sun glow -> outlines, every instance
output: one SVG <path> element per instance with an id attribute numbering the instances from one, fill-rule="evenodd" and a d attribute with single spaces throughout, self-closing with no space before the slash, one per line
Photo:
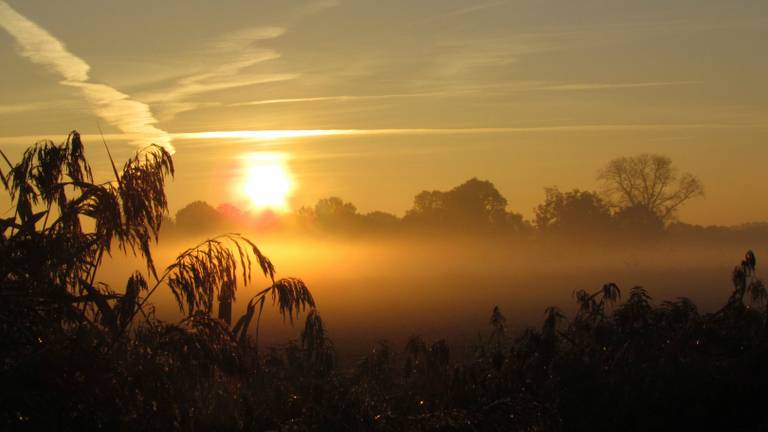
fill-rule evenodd
<path id="1" fill-rule="evenodd" d="M 241 185 L 241 192 L 250 203 L 251 207 L 256 210 L 288 211 L 289 207 L 288 200 L 295 187 L 293 179 L 287 164 L 287 155 L 283 153 L 251 153 L 243 156 L 243 181 Z"/>

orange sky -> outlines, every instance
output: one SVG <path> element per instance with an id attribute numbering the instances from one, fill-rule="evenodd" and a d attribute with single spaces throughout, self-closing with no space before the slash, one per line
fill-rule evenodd
<path id="1" fill-rule="evenodd" d="M 764 1 L 597 1 L 569 2 L 424 0 L 419 2 L 366 0 L 283 2 L 230 1 L 224 5 L 201 1 L 125 2 L 27 0 L 0 2 L 0 57 L 4 69 L 0 87 L 0 148 L 12 156 L 40 137 L 58 140 L 73 127 L 86 134 L 89 152 L 107 176 L 104 157 L 97 135 L 99 123 L 119 158 L 152 141 L 174 149 L 179 176 L 168 191 L 173 211 L 195 198 L 217 203 L 236 200 L 246 174 L 240 164 L 243 155 L 261 151 L 284 154 L 295 181 L 290 206 L 310 205 L 323 196 L 339 195 L 365 211 L 379 209 L 402 214 L 420 190 L 447 189 L 475 176 L 493 181 L 510 202 L 510 209 L 530 216 L 532 208 L 544 198 L 543 187 L 595 189 L 595 171 L 613 157 L 651 151 L 669 155 L 681 169 L 700 176 L 708 195 L 683 208 L 681 219 L 696 223 L 732 224 L 768 219 L 768 202 L 761 187 L 768 181 L 768 91 L 763 81 L 768 74 L 768 58 L 762 54 L 768 35 L 768 15 Z"/>

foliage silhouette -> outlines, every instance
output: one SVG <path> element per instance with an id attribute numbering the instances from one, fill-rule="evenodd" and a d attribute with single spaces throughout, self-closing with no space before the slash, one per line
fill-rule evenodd
<path id="1" fill-rule="evenodd" d="M 113 386 L 126 379 L 142 379 L 123 369 L 134 355 L 150 355 L 150 362 L 161 361 L 163 369 L 179 366 L 188 361 L 212 363 L 204 367 L 217 374 L 230 369 L 256 353 L 257 341 L 246 336 L 253 308 L 230 330 L 232 304 L 238 285 L 250 283 L 252 260 L 272 283 L 250 300 L 250 306 L 259 304 L 259 319 L 267 296 L 271 296 L 281 315 L 292 321 L 309 308 L 314 322 L 320 322 L 312 295 L 301 279 L 276 279 L 274 266 L 249 239 L 234 233 L 215 237 L 183 252 L 168 268 L 158 274 L 149 245 L 156 239 L 168 207 L 164 189 L 166 178 L 175 174 L 171 156 L 160 145 L 143 148 L 119 170 L 109 155 L 115 180 L 95 183 L 78 132 L 72 131 L 64 143 L 40 142 L 29 148 L 15 165 L 2 153 L 9 170 L 0 172 L 2 183 L 13 205 L 14 216 L 0 220 L 0 293 L 3 299 L 0 309 L 1 337 L 10 342 L 3 350 L 3 377 L 10 380 L 2 395 L 3 410 L 0 424 L 9 427 L 57 425 L 69 428 L 86 423 L 105 400 L 95 402 L 93 397 L 117 396 L 118 389 Z M 115 248 L 144 258 L 152 285 L 139 271 L 130 276 L 122 293 L 95 279 L 104 254 L 112 254 Z M 148 300 L 160 286 L 168 286 L 187 315 L 178 326 L 157 321 Z M 122 413 L 116 411 L 92 418 L 96 424 L 119 422 Z M 49 418 L 44 403 L 57 395 L 55 416 Z M 115 394 L 89 393 L 88 387 L 99 384 Z M 33 378 L 46 367 L 58 378 Z M 219 301 L 219 320 L 212 317 L 215 299 Z M 90 371 L 101 375 L 79 385 Z M 169 391 L 182 390 L 185 384 L 177 383 Z M 74 390 L 71 403 L 64 395 Z M 162 354 L 166 348 L 183 350 Z M 13 400 L 14 391 L 25 397 Z M 147 347 L 146 340 L 160 345 Z M 91 362 L 95 368 L 82 369 Z M 133 319 L 141 313 L 142 321 Z"/>
<path id="2" fill-rule="evenodd" d="M 194 201 L 181 209 L 175 214 L 175 219 L 176 228 L 184 232 L 193 232 L 210 233 L 222 227 L 223 221 L 223 215 L 206 202 L 200 201 Z"/>
<path id="3" fill-rule="evenodd" d="M 506 212 L 507 201 L 489 181 L 473 178 L 447 192 L 435 191 L 424 191 L 415 196 L 412 209 L 407 212 L 405 220 L 415 223 L 441 225 L 452 227 L 458 226 L 484 228 L 489 227 L 503 227 L 507 221 Z"/>
<path id="4" fill-rule="evenodd" d="M 704 194 L 704 188 L 702 182 L 696 177 L 688 173 L 679 174 L 677 170 L 672 164 L 671 159 L 665 156 L 652 154 L 642 154 L 632 157 L 623 157 L 612 160 L 598 174 L 598 179 L 604 184 L 604 191 L 609 201 L 619 208 L 640 207 L 658 215 L 665 222 L 671 220 L 676 212 L 683 204 L 691 199 Z"/>
<path id="5" fill-rule="evenodd" d="M 535 209 L 535 220 L 537 228 L 542 232 L 549 233 L 571 235 L 577 234 L 591 236 L 609 231 L 612 223 L 610 209 L 597 194 L 591 192 L 576 190 L 565 193 L 556 188 L 547 188 L 545 191 L 546 197 L 545 201 Z"/>
<path id="6" fill-rule="evenodd" d="M 651 197 L 644 201 L 642 196 L 624 199 L 608 177 L 602 178 L 610 191 L 605 194 L 609 201 L 596 192 L 579 190 L 562 191 L 555 187 L 545 188 L 545 200 L 535 208 L 533 221 L 526 221 L 521 214 L 507 210 L 508 201 L 491 182 L 473 178 L 447 191 L 422 191 L 414 197 L 413 207 L 401 218 L 382 211 L 359 213 L 355 205 L 338 197 L 322 198 L 312 207 L 302 207 L 292 213 L 284 214 L 267 213 L 251 214 L 230 204 L 222 204 L 215 209 L 205 202 L 192 202 L 177 213 L 175 223 L 166 225 L 166 232 L 172 235 L 209 234 L 215 229 L 224 228 L 237 231 L 251 229 L 303 234 L 322 233 L 364 235 L 402 235 L 461 233 L 466 236 L 503 235 L 513 239 L 526 239 L 538 237 L 587 240 L 597 242 L 614 239 L 617 235 L 624 241 L 645 242 L 668 238 L 672 239 L 685 228 L 687 238 L 697 229 L 702 235 L 693 240 L 718 241 L 749 237 L 743 233 L 747 227 L 752 237 L 768 238 L 768 227 L 758 224 L 746 227 L 705 227 L 689 226 L 673 221 L 674 212 L 687 200 L 700 194 L 699 181 L 688 181 L 677 174 L 668 159 L 660 156 L 645 156 L 612 161 L 611 166 L 623 176 L 627 167 L 639 164 L 640 168 L 632 168 L 632 172 L 642 178 L 656 176 L 663 182 L 683 182 L 690 186 L 688 193 L 674 192 L 667 183 L 662 186 L 661 197 Z M 650 161 L 658 159 L 662 161 L 654 165 Z"/>

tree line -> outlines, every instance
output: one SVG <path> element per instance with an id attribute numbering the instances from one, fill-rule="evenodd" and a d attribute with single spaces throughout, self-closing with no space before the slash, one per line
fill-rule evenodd
<path id="1" fill-rule="evenodd" d="M 448 190 L 423 191 L 414 196 L 411 208 L 401 217 L 382 211 L 360 213 L 355 205 L 338 197 L 322 198 L 313 207 L 302 207 L 288 214 L 267 213 L 252 215 L 230 204 L 223 204 L 216 208 L 204 201 L 194 201 L 177 212 L 174 220 L 166 220 L 167 232 L 174 234 L 205 233 L 228 229 L 258 228 L 268 230 L 292 230 L 304 233 L 313 231 L 352 234 L 382 234 L 447 233 L 509 235 L 523 237 L 584 238 L 594 239 L 618 236 L 635 240 L 656 238 L 664 233 L 686 238 L 732 238 L 768 234 L 768 227 L 764 223 L 734 227 L 704 227 L 686 224 L 677 218 L 679 210 L 691 200 L 705 195 L 702 182 L 692 174 L 679 172 L 669 157 L 642 153 L 636 156 L 615 158 L 596 174 L 601 190 L 562 190 L 557 187 L 545 187 L 545 200 L 533 209 L 533 217 L 529 220 L 519 213 L 509 210 L 509 202 L 490 181 L 473 178 Z"/>

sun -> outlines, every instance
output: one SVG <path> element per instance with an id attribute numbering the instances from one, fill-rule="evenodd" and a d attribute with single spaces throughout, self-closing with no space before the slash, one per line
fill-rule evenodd
<path id="1" fill-rule="evenodd" d="M 241 193 L 249 202 L 252 209 L 259 210 L 289 211 L 289 198 L 295 187 L 293 179 L 287 164 L 287 155 L 283 153 L 250 153 L 243 156 L 243 181 L 241 185 Z"/>

